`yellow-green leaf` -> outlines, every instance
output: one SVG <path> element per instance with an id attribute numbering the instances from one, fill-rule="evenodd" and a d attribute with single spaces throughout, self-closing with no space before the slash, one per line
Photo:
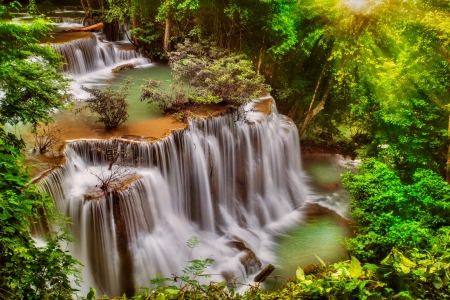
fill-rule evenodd
<path id="1" fill-rule="evenodd" d="M 353 256 L 351 256 L 350 273 L 350 277 L 355 278 L 357 278 L 361 276 L 362 270 L 361 265 L 358 259 Z"/>
<path id="2" fill-rule="evenodd" d="M 164 292 L 168 294 L 175 295 L 179 293 L 179 290 L 177 289 L 165 289 Z"/>
<path id="3" fill-rule="evenodd" d="M 215 286 L 220 290 L 222 290 L 227 286 L 227 282 L 225 281 L 223 281 L 219 283 Z"/>
<path id="4" fill-rule="evenodd" d="M 303 281 L 305 280 L 305 276 L 304 272 L 301 267 L 298 267 L 296 272 L 296 276 L 298 280 Z"/>
<path id="5" fill-rule="evenodd" d="M 315 254 L 316 257 L 325 268 L 326 266 L 326 265 L 324 261 L 319 257 Z"/>

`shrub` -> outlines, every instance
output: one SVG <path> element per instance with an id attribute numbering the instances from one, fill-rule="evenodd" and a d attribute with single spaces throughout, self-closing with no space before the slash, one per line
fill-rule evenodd
<path id="1" fill-rule="evenodd" d="M 162 111 L 166 113 L 169 112 L 179 112 L 184 106 L 184 105 L 189 103 L 189 88 L 184 86 L 182 82 L 177 81 L 171 85 L 169 90 L 164 88 L 164 84 L 161 82 L 150 78 L 146 80 L 145 84 L 141 86 L 141 92 L 140 101 L 146 101 L 150 105 L 155 105 Z"/>
<path id="2" fill-rule="evenodd" d="M 177 51 L 170 53 L 170 61 L 175 77 L 180 79 L 186 77 L 190 85 L 196 88 L 196 94 L 203 96 L 211 96 L 219 98 L 229 104 L 241 104 L 255 97 L 259 97 L 262 93 L 270 91 L 270 87 L 264 83 L 264 77 L 255 73 L 252 63 L 245 56 L 237 54 L 231 54 L 227 50 L 214 47 L 209 47 L 197 43 L 192 45 L 188 40 L 184 44 L 178 45 Z"/>
<path id="3" fill-rule="evenodd" d="M 107 130 L 112 130 L 116 129 L 128 119 L 129 115 L 127 110 L 129 103 L 125 100 L 129 93 L 132 85 L 131 78 L 127 78 L 125 82 L 121 83 L 118 90 L 114 90 L 112 84 L 110 83 L 103 89 L 97 86 L 90 88 L 82 86 L 83 90 L 91 94 L 91 98 L 87 99 L 85 108 L 89 108 L 91 112 L 99 114 L 100 118 L 95 122 L 102 122 Z"/>
<path id="4" fill-rule="evenodd" d="M 35 146 L 34 151 L 39 151 L 39 153 L 45 153 L 54 146 L 60 141 L 60 137 L 61 131 L 55 126 L 51 126 L 48 124 L 41 124 L 41 125 L 34 127 L 32 132 L 34 136 Z"/>
<path id="5" fill-rule="evenodd" d="M 428 247 L 435 231 L 444 226 L 450 225 L 450 186 L 440 176 L 429 170 L 418 169 L 413 176 L 414 182 L 409 185 L 403 184 L 398 175 L 385 164 L 370 158 L 359 165 L 360 173 L 356 174 L 350 173 L 345 174 L 343 178 L 343 184 L 352 196 L 350 210 L 356 222 L 355 229 L 357 236 L 348 240 L 347 247 L 351 254 L 368 261 L 380 260 L 387 255 L 392 248 L 407 249 L 416 247 L 421 248 Z"/>
<path id="6" fill-rule="evenodd" d="M 70 256 L 64 246 L 73 240 L 65 229 L 64 221 L 55 213 L 53 203 L 51 198 L 42 194 L 36 186 L 29 184 L 30 180 L 22 163 L 22 157 L 18 150 L 6 144 L 0 139 L 0 155 L 2 159 L 0 167 L 0 299 L 71 299 L 74 291 L 73 283 L 79 285 L 80 279 L 80 263 Z M 46 212 L 46 224 L 57 224 L 61 231 L 48 233 L 47 244 L 42 247 L 38 247 L 32 238 L 30 232 L 31 221 L 41 218 L 42 211 Z"/>

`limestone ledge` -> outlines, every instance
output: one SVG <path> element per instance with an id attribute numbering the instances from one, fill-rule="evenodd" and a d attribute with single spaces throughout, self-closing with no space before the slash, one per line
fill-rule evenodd
<path id="1" fill-rule="evenodd" d="M 53 150 L 41 155 L 37 155 L 30 151 L 26 158 L 25 163 L 32 167 L 31 175 L 33 179 L 32 182 L 37 183 L 54 170 L 58 168 L 65 163 L 64 151 L 67 144 L 73 141 L 82 140 L 117 140 L 128 143 L 151 143 L 162 140 L 170 135 L 172 131 L 183 130 L 188 127 L 188 123 L 179 121 L 172 115 L 167 115 L 162 117 L 143 121 L 129 125 L 124 125 L 113 131 L 107 131 L 100 125 L 93 126 L 80 121 L 75 118 L 64 117 L 60 118 L 56 118 L 56 124 L 62 133 L 61 141 Z M 251 115 L 247 121 L 251 124 L 257 122 L 261 122 L 271 111 L 271 106 L 274 99 L 270 96 L 261 97 L 246 104 L 245 109 L 247 115 Z M 204 105 L 191 111 L 194 116 L 202 118 L 211 118 L 229 113 L 230 109 L 227 105 Z M 24 138 L 30 140 L 31 136 Z"/>

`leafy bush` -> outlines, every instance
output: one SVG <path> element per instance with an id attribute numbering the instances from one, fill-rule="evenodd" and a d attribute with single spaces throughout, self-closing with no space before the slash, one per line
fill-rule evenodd
<path id="1" fill-rule="evenodd" d="M 166 113 L 169 112 L 177 112 L 181 110 L 184 106 L 190 102 L 189 97 L 189 91 L 188 87 L 185 87 L 182 82 L 177 81 L 171 85 L 170 89 L 164 88 L 164 84 L 161 82 L 150 78 L 146 80 L 145 84 L 141 86 L 141 92 L 140 101 L 146 101 L 150 105 L 155 105 L 162 111 Z"/>
<path id="2" fill-rule="evenodd" d="M 118 90 L 114 90 L 110 82 L 104 89 L 96 86 L 90 88 L 82 86 L 83 90 L 91 94 L 91 98 L 86 100 L 86 106 L 82 108 L 89 108 L 93 112 L 99 114 L 100 118 L 95 122 L 100 122 L 104 123 L 107 130 L 112 130 L 116 129 L 128 119 L 129 115 L 127 110 L 129 103 L 125 100 L 129 93 L 132 85 L 131 78 L 127 78 L 125 82 L 121 83 Z"/>
<path id="3" fill-rule="evenodd" d="M 404 249 L 416 247 L 426 249 L 430 244 L 430 240 L 434 232 L 441 227 L 450 225 L 450 186 L 437 174 L 428 170 L 419 169 L 412 175 L 414 182 L 409 185 L 403 184 L 398 175 L 385 164 L 369 158 L 360 165 L 360 173 L 356 174 L 350 173 L 345 174 L 343 178 L 343 185 L 351 195 L 351 212 L 356 222 L 355 229 L 357 236 L 348 240 L 347 245 L 348 250 L 351 254 L 368 261 L 380 260 L 388 254 L 393 247 Z"/>
<path id="4" fill-rule="evenodd" d="M 229 53 L 224 49 L 213 47 L 208 47 L 197 43 L 192 45 L 188 40 L 182 45 L 178 45 L 177 51 L 170 53 L 170 61 L 175 77 L 179 78 L 183 78 L 187 77 L 189 84 L 196 88 L 197 94 L 204 96 L 210 95 L 221 99 L 229 104 L 241 104 L 255 97 L 259 97 L 264 92 L 270 91 L 270 87 L 264 83 L 264 77 L 255 73 L 252 62 L 242 55 Z"/>
<path id="5" fill-rule="evenodd" d="M 30 180 L 21 164 L 22 159 L 17 150 L 0 140 L 0 154 L 1 158 L 0 169 L 0 263 L 0 299 L 70 299 L 73 292 L 72 281 L 79 282 L 79 263 L 60 246 L 72 240 L 66 231 L 51 233 L 52 237 L 48 237 L 46 246 L 38 247 L 30 235 L 30 219 L 38 220 L 43 210 L 47 212 L 47 221 L 51 223 L 59 220 L 53 212 L 53 206 L 51 198 L 42 195 L 35 186 L 28 184 Z"/>
<path id="6" fill-rule="evenodd" d="M 225 289 L 228 283 L 224 282 L 200 285 L 196 280 L 181 280 L 182 287 L 163 286 L 164 281 L 174 282 L 180 278 L 161 278 L 159 274 L 152 282 L 158 286 L 154 289 L 141 287 L 134 299 L 247 299 L 390 299 L 447 299 L 450 295 L 450 287 L 448 277 L 450 270 L 450 251 L 447 246 L 450 241 L 450 228 L 446 227 L 438 231 L 432 242 L 433 246 L 427 250 L 412 249 L 404 253 L 395 248 L 378 264 L 361 264 L 359 260 L 353 256 L 349 260 L 328 265 L 319 258 L 320 264 L 297 269 L 295 278 L 289 279 L 285 285 L 277 290 L 267 290 L 261 289 L 260 285 L 248 285 L 246 291 L 241 293 L 236 293 L 232 287 Z M 188 266 L 197 266 L 201 275 L 204 268 L 206 261 L 190 261 Z M 127 299 L 117 297 L 113 299 Z"/>
<path id="7" fill-rule="evenodd" d="M 41 124 L 34 127 L 32 132 L 34 136 L 35 146 L 34 151 L 38 151 L 40 153 L 44 153 L 48 151 L 60 141 L 60 137 L 61 131 L 55 126 L 51 126 L 47 123 L 48 124 Z"/>

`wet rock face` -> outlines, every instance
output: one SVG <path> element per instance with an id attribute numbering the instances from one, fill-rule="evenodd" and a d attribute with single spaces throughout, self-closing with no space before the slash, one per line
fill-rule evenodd
<path id="1" fill-rule="evenodd" d="M 228 242 L 227 245 L 232 248 L 244 253 L 242 257 L 241 256 L 240 261 L 244 267 L 247 274 L 248 275 L 252 274 L 259 270 L 260 270 L 262 265 L 260 260 L 252 250 L 246 246 L 244 242 L 238 240 L 235 240 Z"/>
<path id="2" fill-rule="evenodd" d="M 342 185 L 340 183 L 336 182 L 334 183 L 332 183 L 324 184 L 320 186 L 321 188 L 322 189 L 329 192 L 333 192 L 342 188 Z"/>

